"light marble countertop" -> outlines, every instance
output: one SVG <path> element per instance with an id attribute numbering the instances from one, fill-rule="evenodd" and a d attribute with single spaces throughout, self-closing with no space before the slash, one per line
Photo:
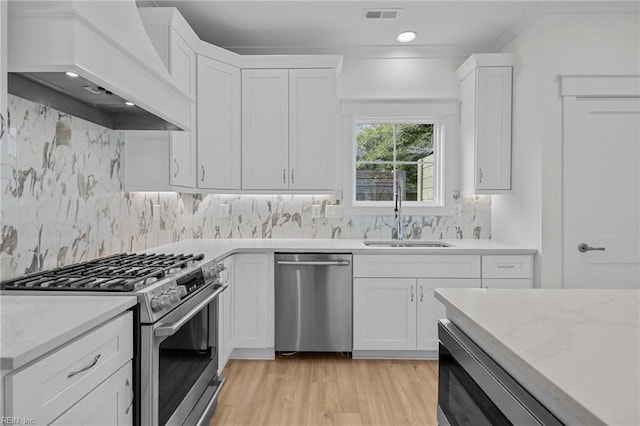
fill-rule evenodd
<path id="1" fill-rule="evenodd" d="M 462 330 L 562 421 L 568 424 L 640 425 L 640 290 L 571 290 L 533 289 L 529 290 L 481 289 L 438 289 L 435 296 L 447 306 L 447 317 Z"/>
<path id="2" fill-rule="evenodd" d="M 18 296 L 0 295 L 0 332 L 1 336 L 0 355 L 0 366 L 3 373 L 19 368 L 75 338 L 131 307 L 137 303 L 137 298 L 133 296 L 67 296 L 63 295 L 43 296 L 38 295 Z"/>
<path id="3" fill-rule="evenodd" d="M 153 247 L 143 251 L 149 253 L 153 252 L 176 253 L 202 253 L 208 258 L 219 260 L 231 254 L 238 253 L 253 253 L 283 251 L 327 252 L 347 252 L 355 254 L 498 254 L 535 254 L 535 249 L 512 245 L 494 240 L 476 240 L 472 239 L 454 240 L 431 240 L 452 244 L 453 247 L 440 248 L 432 247 L 371 247 L 364 245 L 364 240 L 338 239 L 189 239 L 173 243 Z"/>

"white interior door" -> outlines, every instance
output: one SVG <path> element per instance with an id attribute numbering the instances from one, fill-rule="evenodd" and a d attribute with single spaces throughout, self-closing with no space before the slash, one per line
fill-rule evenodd
<path id="1" fill-rule="evenodd" d="M 640 98 L 585 98 L 570 96 L 564 98 L 563 110 L 564 118 L 564 216 L 563 220 L 564 236 L 564 288 L 640 288 Z"/>

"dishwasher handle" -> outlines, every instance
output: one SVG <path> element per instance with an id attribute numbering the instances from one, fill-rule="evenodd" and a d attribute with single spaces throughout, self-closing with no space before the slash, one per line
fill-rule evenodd
<path id="1" fill-rule="evenodd" d="M 351 261 L 347 260 L 323 261 L 284 261 L 281 260 L 277 261 L 277 265 L 286 265 L 309 266 L 349 266 Z"/>

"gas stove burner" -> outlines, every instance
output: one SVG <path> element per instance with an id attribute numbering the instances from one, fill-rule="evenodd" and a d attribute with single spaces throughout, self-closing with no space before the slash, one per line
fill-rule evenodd
<path id="1" fill-rule="evenodd" d="M 163 254 L 127 254 L 122 253 L 67 266 L 34 273 L 0 283 L 0 289 L 7 290 L 91 291 L 122 292 L 136 291 L 161 279 L 178 273 L 185 268 L 203 260 L 205 255 Z"/>

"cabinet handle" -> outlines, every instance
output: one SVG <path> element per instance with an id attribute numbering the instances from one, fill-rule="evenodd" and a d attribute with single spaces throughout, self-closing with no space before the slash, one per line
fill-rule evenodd
<path id="1" fill-rule="evenodd" d="M 295 183 L 294 174 L 295 169 L 292 169 L 291 174 L 291 183 L 293 184 Z"/>
<path id="2" fill-rule="evenodd" d="M 502 269 L 512 269 L 516 266 L 514 265 L 498 265 L 497 268 Z"/>
<path id="3" fill-rule="evenodd" d="M 479 168 L 479 179 L 478 183 L 482 183 L 483 175 L 482 168 Z"/>
<path id="4" fill-rule="evenodd" d="M 133 404 L 134 398 L 134 393 L 131 385 L 128 378 L 127 380 L 126 378 L 125 387 L 129 388 L 131 395 L 130 403 L 128 407 L 126 408 L 125 413 L 126 414 L 128 414 Z"/>
<path id="5" fill-rule="evenodd" d="M 414 300 L 414 292 L 413 285 L 411 285 L 411 302 L 415 301 Z"/>
<path id="6" fill-rule="evenodd" d="M 205 171 L 204 166 L 201 166 L 201 172 L 202 170 L 201 176 L 202 174 L 201 181 L 204 182 L 205 178 Z"/>
<path id="7" fill-rule="evenodd" d="M 175 158 L 174 160 L 175 168 L 174 178 L 176 178 L 179 173 L 180 168 L 179 165 L 179 164 Z"/>
<path id="8" fill-rule="evenodd" d="M 79 370 L 72 372 L 67 375 L 67 378 L 71 378 L 76 375 L 86 371 L 90 369 L 96 365 L 98 361 L 101 356 L 101 354 L 97 354 L 94 358 L 91 364 Z"/>
<path id="9" fill-rule="evenodd" d="M 0 137 L 1 139 L 4 135 L 6 131 L 6 122 L 4 117 L 0 112 Z"/>
<path id="10" fill-rule="evenodd" d="M 420 289 L 420 302 L 423 302 L 424 295 L 423 292 L 423 287 L 421 284 Z"/>
<path id="11" fill-rule="evenodd" d="M 283 173 L 282 175 L 283 179 L 283 183 L 286 183 L 286 169 L 283 169 Z"/>

